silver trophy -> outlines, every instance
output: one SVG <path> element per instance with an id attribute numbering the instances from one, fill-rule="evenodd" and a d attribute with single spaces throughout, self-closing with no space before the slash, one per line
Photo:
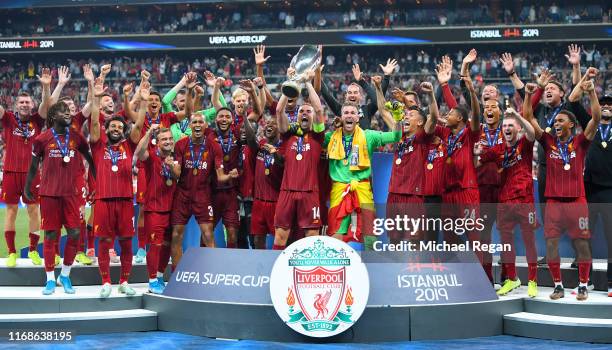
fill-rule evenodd
<path id="1" fill-rule="evenodd" d="M 300 94 L 300 88 L 301 84 L 304 80 L 304 73 L 307 71 L 316 67 L 320 64 L 322 53 L 320 48 L 315 45 L 303 45 L 298 52 L 292 59 L 289 67 L 295 69 L 295 74 L 287 78 L 290 78 L 283 83 L 281 89 L 283 94 L 290 98 L 297 98 Z"/>

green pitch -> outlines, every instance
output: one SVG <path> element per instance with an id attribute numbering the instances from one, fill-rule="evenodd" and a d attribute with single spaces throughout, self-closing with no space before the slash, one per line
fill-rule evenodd
<path id="1" fill-rule="evenodd" d="M 16 247 L 17 251 L 25 247 L 29 246 L 29 232 L 28 217 L 26 208 L 20 208 L 17 217 L 15 227 L 16 225 Z M 4 235 L 4 224 L 5 220 L 6 208 L 0 208 L 0 225 L 2 225 L 2 231 L 0 234 L 0 257 L 4 258 L 8 255 L 8 251 Z M 86 208 L 86 218 L 89 218 L 90 208 Z M 39 243 L 42 243 L 42 236 L 41 239 Z M 63 236 L 66 232 L 62 232 Z"/>

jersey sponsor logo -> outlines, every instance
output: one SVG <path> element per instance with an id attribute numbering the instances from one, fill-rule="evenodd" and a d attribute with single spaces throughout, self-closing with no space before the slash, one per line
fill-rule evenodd
<path id="1" fill-rule="evenodd" d="M 356 251 L 342 241 L 326 236 L 305 237 L 290 245 L 279 255 L 273 267 L 270 282 L 270 291 L 273 304 L 278 315 L 291 329 L 308 336 L 320 338 L 333 336 L 350 328 L 359 318 L 365 309 L 369 294 L 369 277 L 365 265 Z"/>

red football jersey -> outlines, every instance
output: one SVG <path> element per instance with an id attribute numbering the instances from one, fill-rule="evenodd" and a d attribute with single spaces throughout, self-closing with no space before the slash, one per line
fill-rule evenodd
<path id="1" fill-rule="evenodd" d="M 424 166 L 424 196 L 439 196 L 442 194 L 444 187 L 444 168 L 446 156 L 445 152 L 445 148 L 439 137 L 434 137 L 434 141 L 430 142 L 427 146 L 427 153 Z M 429 166 L 430 163 L 433 166 Z"/>
<path id="2" fill-rule="evenodd" d="M 591 141 L 587 140 L 582 133 L 575 135 L 567 145 L 567 149 L 569 157 L 569 169 L 565 171 L 565 165 L 558 147 L 558 141 L 557 137 L 543 132 L 542 137 L 539 141 L 543 146 L 546 156 L 546 182 L 545 197 L 550 198 L 568 197 L 573 198 L 585 196 L 584 183 L 584 177 L 583 173 L 586 154 Z"/>
<path id="3" fill-rule="evenodd" d="M 490 144 L 494 146 L 504 144 L 503 134 L 501 128 L 501 119 L 498 128 L 489 129 L 487 125 L 481 125 L 480 139 L 478 143 L 483 146 L 483 153 L 487 151 L 491 147 Z M 493 163 L 488 162 L 477 169 L 477 177 L 479 185 L 500 185 L 501 178 L 497 170 L 497 166 Z M 489 138 L 487 140 L 487 133 Z"/>
<path id="4" fill-rule="evenodd" d="M 215 169 L 222 166 L 225 174 L 229 173 L 232 169 L 236 169 L 240 170 L 242 167 L 241 152 L 242 148 L 239 139 L 239 133 L 231 131 L 228 133 L 228 137 L 221 137 L 216 131 L 212 130 L 208 134 L 208 138 L 207 142 L 216 146 L 211 148 L 213 153 Z M 213 168 L 213 189 L 228 189 L 238 185 L 240 181 L 232 179 L 224 183 L 217 183 L 216 172 Z"/>
<path id="5" fill-rule="evenodd" d="M 280 148 L 280 153 L 285 157 L 283 179 L 281 189 L 289 191 L 318 191 L 319 188 L 318 184 L 319 180 L 318 169 L 319 162 L 325 135 L 323 132 L 319 133 L 311 131 L 301 137 L 288 133 L 282 134 L 282 144 Z M 298 157 L 298 144 L 301 144 L 301 152 Z"/>
<path id="6" fill-rule="evenodd" d="M 126 198 L 133 198 L 132 172 L 132 159 L 136 145 L 129 138 L 125 139 L 113 146 L 108 145 L 107 135 L 103 132 L 97 142 L 91 143 L 91 148 L 96 170 L 96 188 L 95 199 Z M 117 172 L 112 171 L 112 165 L 111 152 L 117 156 Z"/>
<path id="7" fill-rule="evenodd" d="M 1 123 L 4 134 L 5 149 L 4 153 L 5 157 L 3 171 L 27 173 L 31 163 L 32 149 L 32 145 L 36 137 L 41 134 L 41 131 L 46 121 L 37 113 L 31 114 L 28 122 L 21 122 L 17 120 L 18 116 L 14 113 L 9 111 L 5 111 L 2 117 Z"/>
<path id="8" fill-rule="evenodd" d="M 153 118 L 147 111 L 146 114 L 143 127 L 141 135 L 144 136 L 152 124 L 159 124 L 161 128 L 170 128 L 172 124 L 173 124 L 179 121 L 175 113 L 173 112 L 158 114 L 157 118 Z"/>
<path id="9" fill-rule="evenodd" d="M 240 194 L 242 198 L 253 198 L 254 188 L 254 183 L 255 161 L 257 155 L 256 150 L 254 153 L 247 145 L 242 145 L 240 155 L 242 158 L 242 173 L 239 180 L 240 184 Z"/>
<path id="10" fill-rule="evenodd" d="M 37 137 L 34 141 L 32 152 L 33 155 L 41 158 L 42 162 L 41 175 L 41 181 L 39 194 L 42 196 L 71 196 L 79 194 L 80 189 L 75 186 L 76 176 L 82 176 L 80 168 L 82 165 L 78 164 L 76 152 L 88 152 L 89 148 L 86 140 L 82 134 L 71 129 L 69 131 L 68 155 L 71 160 L 67 163 L 63 161 L 63 155 L 50 128 Z M 57 135 L 62 146 L 66 146 L 66 139 L 65 135 Z"/>
<path id="11" fill-rule="evenodd" d="M 458 138 L 455 143 L 453 152 L 449 149 L 449 136 L 452 135 L 451 130 L 446 127 L 436 126 L 435 131 L 435 135 L 441 139 L 445 146 L 445 152 L 447 156 L 444 171 L 444 186 L 446 191 L 473 188 L 478 188 L 476 173 L 473 161 L 473 149 L 474 145 L 480 138 L 480 132 L 471 130 L 469 126 L 465 127 L 460 133 L 462 135 L 457 134 Z"/>
<path id="12" fill-rule="evenodd" d="M 504 202 L 518 198 L 524 198 L 533 203 L 533 183 L 532 172 L 533 150 L 534 142 L 528 141 L 524 135 L 513 147 L 508 147 L 506 143 L 494 146 L 482 154 L 480 158 L 482 163 L 495 165 L 501 174 L 501 186 L 499 196 L 499 201 Z"/>
<path id="13" fill-rule="evenodd" d="M 197 196 L 199 190 L 210 194 L 210 186 L 212 177 L 215 172 L 213 153 L 213 149 L 217 146 L 205 137 L 204 143 L 199 145 L 193 144 L 194 158 L 191 154 L 190 147 L 190 143 L 191 137 L 185 137 L 176 142 L 174 152 L 175 159 L 181 166 L 181 175 L 176 189 L 190 195 Z M 194 166 L 194 159 L 200 155 L 197 174 L 193 174 Z"/>
<path id="14" fill-rule="evenodd" d="M 148 150 L 149 157 L 143 162 L 146 170 L 147 188 L 145 195 L 145 204 L 144 211 L 167 212 L 171 211 L 173 198 L 176 187 L 176 180 L 170 179 L 172 185 L 168 186 L 169 177 L 165 177 L 171 174 L 170 168 L 164 164 L 164 159 L 167 157 L 162 157 L 157 147 L 149 147 Z M 167 175 L 164 177 L 164 168 Z"/>
<path id="15" fill-rule="evenodd" d="M 427 150 L 432 137 L 421 131 L 409 139 L 405 134 L 397 145 L 392 166 L 391 176 L 389 186 L 389 193 L 395 193 L 417 195 L 424 195 L 424 175 L 425 167 L 422 165 L 426 162 Z"/>
<path id="16" fill-rule="evenodd" d="M 256 150 L 249 148 L 250 152 L 256 152 L 254 178 L 254 198 L 257 199 L 267 201 L 277 201 L 281 185 L 283 174 L 283 167 L 275 162 L 273 156 L 270 155 L 261 147 L 268 142 L 262 140 L 259 145 L 260 147 Z M 268 173 L 266 176 L 266 167 L 268 169 Z"/>

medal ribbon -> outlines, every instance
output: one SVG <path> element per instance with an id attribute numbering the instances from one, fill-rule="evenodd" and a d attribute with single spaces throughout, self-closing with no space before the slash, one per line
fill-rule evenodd
<path id="1" fill-rule="evenodd" d="M 552 127 L 554 123 L 555 118 L 562 108 L 562 105 L 561 105 L 556 108 L 555 108 L 551 114 L 551 115 L 550 119 L 548 116 L 546 119 L 547 123 L 547 127 Z"/>
<path id="2" fill-rule="evenodd" d="M 233 137 L 231 130 L 229 132 L 228 140 L 227 144 L 224 144 L 223 137 L 220 131 L 218 130 L 217 129 L 218 140 L 221 147 L 224 155 L 228 155 L 230 153 L 232 145 Z"/>
<path id="3" fill-rule="evenodd" d="M 179 122 L 179 127 L 181 131 L 181 133 L 185 133 L 189 125 L 189 121 L 188 118 L 186 118 Z"/>
<path id="4" fill-rule="evenodd" d="M 268 152 L 269 151 L 264 151 L 264 158 L 263 156 L 264 165 L 265 169 L 270 169 L 271 165 L 272 167 L 273 159 L 274 159 L 273 155 Z M 278 148 L 281 144 L 282 141 L 279 139 L 274 146 L 274 147 L 278 149 Z"/>
<path id="5" fill-rule="evenodd" d="M 501 124 L 496 128 L 494 137 L 491 138 L 491 137 L 488 126 L 486 124 L 484 127 L 484 132 L 486 137 L 487 143 L 489 147 L 493 147 L 496 143 L 498 139 L 501 129 Z"/>
<path id="6" fill-rule="evenodd" d="M 455 151 L 455 147 L 457 142 L 462 135 L 466 129 L 467 128 L 463 128 L 457 135 L 453 137 L 453 133 L 449 134 L 447 142 L 448 146 L 448 151 L 447 151 L 449 159 Z"/>
<path id="7" fill-rule="evenodd" d="M 109 144 L 107 147 L 109 155 L 111 160 L 112 166 L 116 166 L 118 163 L 120 152 L 114 152 L 111 146 Z"/>
<path id="8" fill-rule="evenodd" d="M 350 140 L 349 138 L 345 139 L 344 136 L 342 140 L 345 154 L 345 159 L 348 159 L 350 154 L 352 150 L 353 136 L 350 136 Z"/>
<path id="9" fill-rule="evenodd" d="M 202 155 L 205 149 L 205 143 L 206 141 L 204 137 L 203 143 L 199 146 L 197 157 L 194 151 L 194 146 L 193 141 L 190 137 L 189 141 L 189 145 L 190 153 L 192 159 L 193 165 L 193 169 L 199 169 L 199 166 L 201 162 Z"/>
<path id="10" fill-rule="evenodd" d="M 147 111 L 146 114 L 147 120 L 149 124 L 149 127 L 154 124 L 158 124 L 160 124 L 160 116 L 158 113 L 157 119 L 156 117 L 155 123 L 153 123 L 152 119 Z"/>
<path id="11" fill-rule="evenodd" d="M 171 173 L 169 168 L 162 158 L 161 159 L 161 155 L 158 148 L 157 150 L 156 148 L 156 153 L 157 155 L 160 159 L 162 172 L 162 176 L 167 180 L 171 179 Z"/>
<path id="12" fill-rule="evenodd" d="M 606 129 L 602 128 L 602 124 L 599 124 L 598 127 L 602 141 L 610 141 L 610 130 L 612 126 L 612 124 L 607 124 L 605 128 Z"/>
<path id="13" fill-rule="evenodd" d="M 24 125 L 22 122 L 19 118 L 19 115 L 17 111 L 14 115 L 19 127 L 19 128 L 23 135 L 26 141 L 29 137 L 29 132 L 28 123 L 27 121 Z"/>
<path id="14" fill-rule="evenodd" d="M 412 136 L 408 138 L 406 138 L 404 137 L 402 142 L 398 145 L 398 158 L 400 158 L 401 159 L 406 152 L 407 149 L 411 146 L 413 141 L 415 137 L 415 135 Z"/>
<path id="15" fill-rule="evenodd" d="M 66 144 L 62 144 L 54 128 L 51 128 L 52 133 L 60 151 L 63 157 L 64 157 L 68 156 L 69 152 L 68 153 L 69 139 L 70 139 L 69 134 L 69 128 L 66 128 L 65 143 Z"/>
<path id="16" fill-rule="evenodd" d="M 502 168 L 504 168 L 505 169 L 510 167 L 510 158 L 514 156 L 519 143 L 520 142 L 516 142 L 516 144 L 510 148 L 510 152 L 508 152 L 508 148 L 505 149 L 504 154 L 504 159 L 502 163 Z"/>
<path id="17" fill-rule="evenodd" d="M 300 156 L 303 150 L 303 146 L 304 138 L 303 136 L 299 136 L 297 142 L 296 149 L 297 147 L 296 151 Z"/>
<path id="18" fill-rule="evenodd" d="M 569 140 L 566 143 L 562 144 L 559 139 L 558 137 L 557 140 L 557 145 L 564 164 L 565 165 L 570 163 L 570 157 L 568 153 L 568 148 L 569 144 L 573 142 L 573 136 L 571 136 Z"/>

